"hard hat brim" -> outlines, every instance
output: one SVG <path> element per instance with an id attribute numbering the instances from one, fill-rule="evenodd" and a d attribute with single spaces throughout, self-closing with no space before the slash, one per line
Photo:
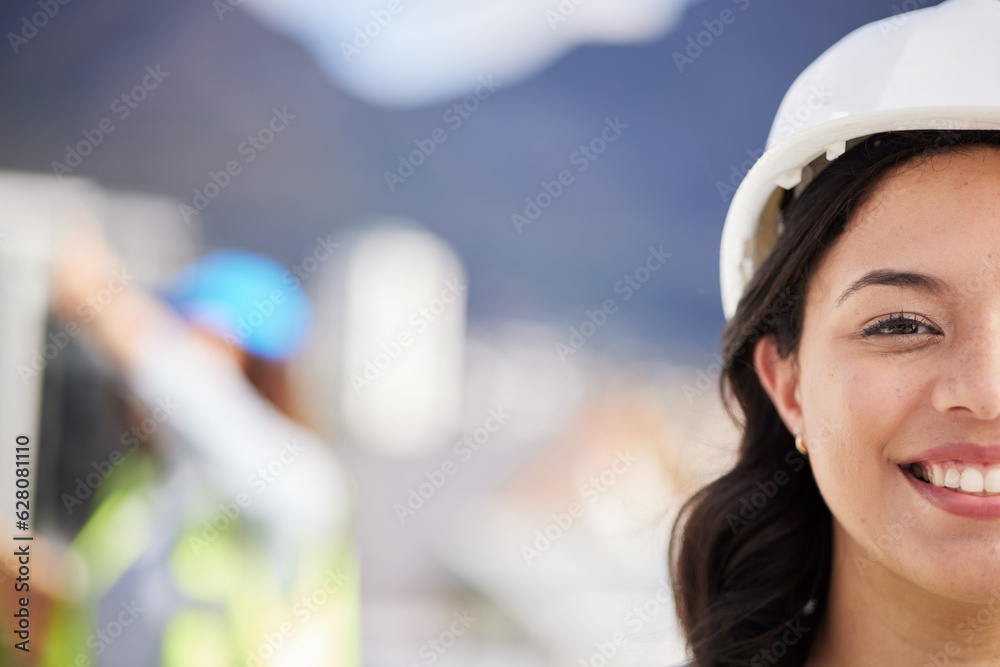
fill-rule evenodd
<path id="1" fill-rule="evenodd" d="M 804 168 L 825 153 L 830 161 L 843 153 L 847 142 L 882 132 L 913 130 L 1000 130 L 1000 108 L 988 106 L 968 106 L 886 110 L 832 120 L 784 139 L 768 150 L 749 171 L 736 190 L 724 223 L 720 249 L 720 283 L 724 314 L 727 320 L 733 316 L 744 290 L 773 243 L 762 239 L 774 239 L 774 231 L 761 229 L 773 223 L 773 199 L 775 195 L 793 188 L 801 182 Z"/>

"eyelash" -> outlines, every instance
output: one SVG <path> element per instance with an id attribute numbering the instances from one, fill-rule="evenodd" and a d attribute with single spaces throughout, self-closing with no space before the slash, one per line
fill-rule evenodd
<path id="1" fill-rule="evenodd" d="M 920 331 L 903 334 L 882 333 L 881 330 L 890 326 L 901 323 L 910 323 L 918 325 L 918 330 L 921 325 L 930 330 L 934 334 L 939 334 L 938 330 L 931 326 L 928 322 L 918 315 L 908 315 L 902 311 L 895 313 L 863 329 L 862 333 L 864 337 L 877 336 L 883 335 L 888 336 L 906 336 L 918 334 Z"/>

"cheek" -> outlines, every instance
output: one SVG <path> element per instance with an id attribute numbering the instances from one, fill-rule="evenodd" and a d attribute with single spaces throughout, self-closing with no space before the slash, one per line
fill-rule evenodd
<path id="1" fill-rule="evenodd" d="M 875 507 L 885 507 L 892 481 L 898 471 L 887 455 L 894 439 L 904 430 L 918 393 L 896 371 L 878 359 L 852 360 L 849 354 L 840 353 L 804 386 L 803 407 L 811 465 L 820 490 L 835 517 L 843 524 L 858 526 L 865 523 Z"/>

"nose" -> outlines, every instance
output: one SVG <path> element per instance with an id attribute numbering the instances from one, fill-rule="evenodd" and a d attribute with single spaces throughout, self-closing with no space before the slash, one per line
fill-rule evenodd
<path id="1" fill-rule="evenodd" d="M 984 314 L 973 330 L 968 330 L 956 339 L 947 357 L 942 360 L 943 369 L 933 387 L 931 399 L 934 408 L 944 414 L 970 413 L 980 419 L 988 420 L 1000 418 L 1000 313 L 989 312 Z"/>

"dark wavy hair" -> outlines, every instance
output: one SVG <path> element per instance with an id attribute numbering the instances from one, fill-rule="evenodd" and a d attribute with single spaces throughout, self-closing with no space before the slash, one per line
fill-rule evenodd
<path id="1" fill-rule="evenodd" d="M 794 447 L 794 441 L 760 383 L 752 361 L 755 345 L 761 337 L 771 337 L 782 359 L 797 351 L 802 329 L 807 284 L 821 260 L 877 186 L 895 170 L 916 165 L 934 155 L 984 145 L 1000 148 L 1000 131 L 907 131 L 870 135 L 827 166 L 798 196 L 786 192 L 781 207 L 783 229 L 774 247 L 754 275 L 722 335 L 725 368 L 719 382 L 725 408 L 743 432 L 734 469 L 701 490 L 682 507 L 671 535 L 668 558 L 677 611 L 696 667 L 725 667 L 733 665 L 803 665 L 825 613 L 831 573 L 832 519 L 805 458 Z M 743 417 L 734 413 L 734 398 Z"/>

